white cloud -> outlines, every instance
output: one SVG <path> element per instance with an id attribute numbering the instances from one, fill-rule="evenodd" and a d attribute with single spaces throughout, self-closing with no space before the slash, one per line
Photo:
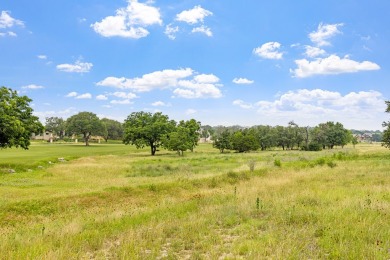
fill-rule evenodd
<path id="1" fill-rule="evenodd" d="M 328 40 L 336 35 L 341 33 L 338 28 L 344 25 L 342 23 L 336 24 L 324 24 L 320 23 L 317 29 L 317 31 L 311 32 L 309 35 L 310 40 L 318 46 L 327 46 L 331 44 Z"/>
<path id="2" fill-rule="evenodd" d="M 253 51 L 254 54 L 262 58 L 267 59 L 282 59 L 283 55 L 284 54 L 278 51 L 280 49 L 281 45 L 280 43 L 276 42 L 268 42 L 259 47 L 255 48 Z"/>
<path id="3" fill-rule="evenodd" d="M 84 63 L 80 61 L 76 61 L 75 64 L 60 64 L 56 66 L 57 69 L 64 72 L 85 73 L 88 72 L 92 69 L 93 65 L 92 63 Z"/>
<path id="4" fill-rule="evenodd" d="M 234 78 L 232 82 L 236 84 L 253 84 L 254 82 L 255 81 L 244 78 Z"/>
<path id="5" fill-rule="evenodd" d="M 133 102 L 128 99 L 123 99 L 125 100 L 113 100 L 109 103 L 114 104 L 124 105 L 129 104 L 133 104 Z"/>
<path id="6" fill-rule="evenodd" d="M 307 57 L 314 58 L 320 56 L 322 56 L 326 54 L 326 51 L 322 49 L 317 47 L 310 46 L 306 45 L 308 46 L 305 46 L 306 51 L 305 54 Z"/>
<path id="7" fill-rule="evenodd" d="M 43 89 L 44 87 L 39 85 L 31 84 L 30 85 L 24 86 L 23 85 L 22 89 L 29 89 L 33 90 L 38 89 Z"/>
<path id="8" fill-rule="evenodd" d="M 210 28 L 206 26 L 202 25 L 203 26 L 197 27 L 192 29 L 192 33 L 200 33 L 204 34 L 209 37 L 212 37 L 213 35 L 213 34 Z"/>
<path id="9" fill-rule="evenodd" d="M 187 109 L 185 113 L 187 114 L 185 115 L 191 115 L 197 113 L 197 110 L 193 109 Z"/>
<path id="10" fill-rule="evenodd" d="M 24 26 L 24 22 L 20 20 L 14 19 L 16 18 L 11 17 L 8 11 L 2 11 L 0 15 L 0 28 L 10 28 L 15 26 L 19 26 L 23 27 Z"/>
<path id="11" fill-rule="evenodd" d="M 130 79 L 122 77 L 120 78 L 112 77 L 108 77 L 101 81 L 96 84 L 102 86 L 108 86 L 123 89 L 132 89 L 137 92 L 147 92 L 156 89 L 164 89 L 177 86 L 178 80 L 186 78 L 193 74 L 193 70 L 189 68 L 184 69 L 174 70 L 167 70 L 157 71 L 144 75 L 140 78 L 132 78 Z"/>
<path id="12" fill-rule="evenodd" d="M 173 92 L 176 96 L 189 99 L 196 98 L 221 98 L 222 94 L 217 84 L 219 82 L 219 78 L 212 74 L 201 74 L 196 76 L 191 80 L 180 80 L 178 83 L 179 88 L 175 89 Z"/>
<path id="13" fill-rule="evenodd" d="M 127 99 L 132 99 L 137 98 L 137 95 L 133 93 L 129 92 L 130 93 L 122 92 L 115 92 L 110 95 L 112 95 L 116 97 Z"/>
<path id="14" fill-rule="evenodd" d="M 67 94 L 66 97 L 75 97 L 79 94 L 76 92 L 71 92 Z"/>
<path id="15" fill-rule="evenodd" d="M 233 105 L 234 105 L 238 106 L 244 109 L 249 109 L 253 108 L 253 105 L 249 103 L 247 103 L 242 100 L 235 100 L 234 102 L 233 100 Z"/>
<path id="16" fill-rule="evenodd" d="M 199 23 L 203 23 L 205 17 L 213 15 L 213 13 L 205 9 L 200 6 L 195 6 L 195 7 L 189 10 L 182 11 L 182 12 L 176 15 L 176 20 L 179 21 L 188 23 L 193 25 Z"/>
<path id="17" fill-rule="evenodd" d="M 380 66 L 372 62 L 368 61 L 359 62 L 352 60 L 347 57 L 341 58 L 335 55 L 332 55 L 326 58 L 319 58 L 313 61 L 309 61 L 305 59 L 296 60 L 295 62 L 298 67 L 294 70 L 290 70 L 294 77 L 303 78 L 312 76 L 317 75 L 325 75 L 347 73 L 353 73 L 361 71 L 378 70 L 380 69 Z"/>
<path id="18" fill-rule="evenodd" d="M 92 97 L 93 96 L 89 93 L 86 93 L 79 95 L 74 98 L 78 99 L 91 99 Z"/>
<path id="19" fill-rule="evenodd" d="M 373 121 L 379 114 L 383 114 L 385 107 L 383 95 L 376 91 L 368 91 L 352 92 L 343 96 L 342 93 L 318 89 L 311 90 L 301 89 L 302 90 L 291 91 L 284 93 L 277 99 L 273 101 L 260 101 L 255 104 L 259 113 L 265 116 L 269 116 L 275 118 L 282 118 L 286 120 L 296 119 L 307 124 L 317 124 L 326 121 L 339 121 L 350 125 L 355 124 L 361 124 L 363 120 Z M 370 126 L 376 128 L 378 126 Z M 363 128 L 358 126 L 357 128 Z"/>
<path id="20" fill-rule="evenodd" d="M 157 102 L 153 102 L 151 105 L 156 107 L 160 106 L 164 107 L 171 106 L 168 102 L 168 104 L 162 101 L 155 101 Z"/>
<path id="21" fill-rule="evenodd" d="M 91 25 L 95 32 L 105 37 L 112 37 L 116 36 L 121 37 L 138 39 L 147 36 L 150 32 L 144 27 L 150 26 L 155 24 L 162 25 L 161 15 L 159 9 L 150 5 L 151 1 L 144 3 L 140 3 L 136 0 L 128 0 L 128 6 L 124 8 L 116 9 L 116 16 L 109 16 Z"/>
<path id="22" fill-rule="evenodd" d="M 77 113 L 77 112 L 76 108 L 72 107 L 70 107 L 63 110 L 55 111 L 34 111 L 33 114 L 39 117 L 41 122 L 45 122 L 45 118 L 54 116 L 66 118 Z"/>
<path id="23" fill-rule="evenodd" d="M 121 89 L 131 89 L 136 92 L 147 92 L 159 89 L 161 90 L 166 89 L 174 89 L 173 92 L 177 97 L 190 98 L 217 98 L 222 96 L 220 89 L 219 78 L 212 74 L 200 74 L 193 76 L 195 72 L 189 68 L 186 69 L 157 71 L 135 78 L 128 79 L 123 77 L 119 78 L 113 77 L 108 77 L 96 84 L 102 86 L 114 87 Z"/>
<path id="24" fill-rule="evenodd" d="M 37 58 L 42 60 L 46 60 L 47 58 L 47 56 L 45 55 L 37 55 Z"/>
<path id="25" fill-rule="evenodd" d="M 172 24 L 168 24 L 165 29 L 165 30 L 164 34 L 165 33 L 169 39 L 174 40 L 176 39 L 176 33 L 180 32 L 179 31 L 179 27 L 177 26 L 172 26 Z"/>
<path id="26" fill-rule="evenodd" d="M 312 126 L 329 121 L 335 121 L 343 123 L 346 128 L 363 129 L 380 129 L 380 122 L 386 118 L 383 112 L 386 106 L 384 101 L 385 99 L 381 92 L 373 91 L 366 91 L 352 92 L 345 94 L 335 91 L 331 91 L 319 89 L 300 89 L 279 94 L 274 100 L 261 100 L 253 104 L 247 103 L 241 100 L 235 100 L 233 104 L 247 110 L 256 111 L 262 117 L 262 124 L 279 125 L 283 125 L 292 120 L 302 126 Z"/>
<path id="27" fill-rule="evenodd" d="M 103 95 L 100 95 L 96 96 L 96 99 L 99 100 L 107 100 L 108 99 L 107 96 Z"/>
<path id="28" fill-rule="evenodd" d="M 215 83 L 219 82 L 219 78 L 216 76 L 212 74 L 200 74 L 195 76 L 194 79 L 197 83 Z"/>

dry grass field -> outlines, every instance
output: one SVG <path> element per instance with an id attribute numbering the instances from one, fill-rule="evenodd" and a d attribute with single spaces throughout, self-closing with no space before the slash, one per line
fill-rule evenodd
<path id="1" fill-rule="evenodd" d="M 390 259 L 390 151 L 375 144 L 316 152 L 284 151 L 279 150 L 248 153 L 220 153 L 207 144 L 200 145 L 193 153 L 189 152 L 180 157 L 174 153 L 163 151 L 152 157 L 148 151 L 118 144 L 96 144 L 91 146 L 35 144 L 27 151 L 13 149 L 0 151 L 0 259 L 267 259 Z M 15 169 L 16 173 L 7 173 L 10 168 Z M 59 157 L 65 158 L 64 162 L 57 161 Z"/>

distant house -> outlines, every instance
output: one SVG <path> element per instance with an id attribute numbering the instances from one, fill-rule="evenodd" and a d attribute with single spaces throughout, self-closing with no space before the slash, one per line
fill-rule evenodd
<path id="1" fill-rule="evenodd" d="M 48 131 L 45 131 L 42 133 L 37 134 L 33 133 L 31 137 L 32 140 L 42 140 L 50 142 L 54 141 L 56 137 L 54 136 L 52 132 Z"/>
<path id="2" fill-rule="evenodd" d="M 371 133 L 364 133 L 360 134 L 356 134 L 352 135 L 359 141 L 357 142 L 372 143 L 373 139 L 373 134 Z"/>

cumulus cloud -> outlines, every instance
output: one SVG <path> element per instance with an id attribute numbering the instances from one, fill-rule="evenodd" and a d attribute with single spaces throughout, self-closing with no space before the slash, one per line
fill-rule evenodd
<path id="1" fill-rule="evenodd" d="M 128 99 L 132 99 L 137 98 L 137 95 L 133 93 L 129 92 L 130 93 L 124 92 L 116 92 L 109 94 L 111 95 L 119 98 Z"/>
<path id="2" fill-rule="evenodd" d="M 343 24 L 342 23 L 336 24 L 326 24 L 320 23 L 317 29 L 317 31 L 311 32 L 309 35 L 310 40 L 318 46 L 326 46 L 331 45 L 329 41 L 329 39 L 340 33 L 339 27 L 343 26 Z"/>
<path id="3" fill-rule="evenodd" d="M 361 71 L 379 70 L 380 66 L 372 62 L 368 61 L 359 62 L 352 60 L 347 57 L 341 58 L 335 55 L 330 55 L 329 57 L 323 58 L 319 58 L 313 61 L 310 61 L 306 59 L 295 60 L 297 68 L 291 71 L 294 77 L 304 78 L 316 75 L 326 75 L 348 73 L 353 73 Z"/>
<path id="4" fill-rule="evenodd" d="M 384 108 L 384 99 L 381 93 L 374 91 L 368 91 L 352 92 L 343 96 L 342 93 L 318 89 L 311 90 L 301 89 L 302 90 L 290 91 L 281 95 L 277 100 L 271 101 L 260 101 L 256 103 L 259 113 L 266 115 L 281 116 L 298 116 L 316 119 L 314 118 L 328 118 L 325 120 L 336 120 L 339 116 L 352 117 L 362 120 L 366 118 L 372 118 L 374 114 L 381 113 Z"/>
<path id="5" fill-rule="evenodd" d="M 31 89 L 29 90 L 43 89 L 44 87 L 39 85 L 31 84 L 30 85 L 24 86 L 22 86 L 22 89 Z"/>
<path id="6" fill-rule="evenodd" d="M 170 106 L 169 102 L 168 104 L 162 101 L 157 101 L 155 102 L 154 102 L 150 105 L 157 107 L 161 106 L 159 107 L 165 107 Z"/>
<path id="7" fill-rule="evenodd" d="M 182 11 L 182 12 L 176 15 L 176 20 L 178 21 L 185 22 L 192 25 L 199 23 L 203 23 L 205 18 L 208 16 L 210 16 L 214 14 L 210 11 L 205 9 L 200 6 L 195 6 L 195 7 L 189 10 Z"/>
<path id="8" fill-rule="evenodd" d="M 112 37 L 116 36 L 120 37 L 137 39 L 148 36 L 149 32 L 146 27 L 156 24 L 162 26 L 162 21 L 159 9 L 150 5 L 150 1 L 144 3 L 140 3 L 136 0 L 128 0 L 128 7 L 116 9 L 116 15 L 106 17 L 99 22 L 97 22 L 91 25 L 95 32 L 105 37 Z"/>
<path id="9" fill-rule="evenodd" d="M 255 48 L 253 51 L 254 54 L 262 58 L 267 59 L 282 59 L 283 55 L 283 53 L 278 51 L 280 50 L 281 44 L 277 42 L 268 42 L 259 47 Z"/>
<path id="10" fill-rule="evenodd" d="M 15 37 L 18 35 L 15 32 L 11 31 L 2 31 L 3 29 L 7 30 L 8 29 L 13 28 L 16 26 L 24 27 L 24 22 L 15 18 L 11 17 L 10 12 L 6 11 L 1 11 L 0 18 L 0 37 L 4 37 L 8 36 Z"/>
<path id="11" fill-rule="evenodd" d="M 114 104 L 125 105 L 129 104 L 133 104 L 133 102 L 128 99 L 123 99 L 125 100 L 113 100 L 109 103 Z"/>
<path id="12" fill-rule="evenodd" d="M 132 78 L 128 78 L 120 77 L 122 78 L 112 77 L 108 77 L 101 81 L 96 84 L 102 86 L 108 86 L 123 89 L 131 89 L 137 92 L 148 92 L 155 89 L 164 89 L 172 87 L 177 86 L 178 80 L 189 77 L 193 74 L 193 70 L 189 68 L 184 69 L 174 70 L 166 69 L 168 70 L 157 71 L 147 74 L 146 74 L 141 77 Z"/>
<path id="13" fill-rule="evenodd" d="M 106 100 L 109 98 L 105 95 L 101 95 L 103 94 L 96 96 L 96 99 L 99 100 Z"/>
<path id="14" fill-rule="evenodd" d="M 88 72 L 92 69 L 93 65 L 92 63 L 85 62 L 85 63 L 80 61 L 76 61 L 75 64 L 60 64 L 55 67 L 59 70 L 59 71 L 75 73 L 84 73 Z"/>
<path id="15" fill-rule="evenodd" d="M 71 92 L 67 94 L 66 97 L 75 97 L 79 94 L 76 92 Z"/>
<path id="16" fill-rule="evenodd" d="M 307 45 L 308 46 L 305 46 L 306 51 L 305 54 L 307 57 L 314 58 L 320 56 L 322 56 L 326 54 L 326 51 L 320 48 Z"/>
<path id="17" fill-rule="evenodd" d="M 213 35 L 213 34 L 210 28 L 206 26 L 203 25 L 199 27 L 193 28 L 191 32 L 194 33 L 199 33 L 204 34 L 209 37 L 212 37 Z"/>
<path id="18" fill-rule="evenodd" d="M 244 109 L 249 109 L 253 108 L 253 105 L 249 103 L 243 102 L 245 101 L 238 99 L 240 100 L 237 100 L 233 101 L 233 105 L 239 106 L 240 107 Z"/>
<path id="19" fill-rule="evenodd" d="M 237 100 L 232 103 L 245 109 L 251 109 L 257 111 L 265 121 L 272 122 L 271 124 L 282 124 L 294 119 L 299 124 L 312 126 L 327 121 L 337 121 L 341 122 L 350 128 L 363 129 L 377 129 L 381 126 L 377 124 L 377 118 L 381 118 L 385 109 L 384 97 L 380 92 L 374 91 L 369 91 L 351 92 L 344 95 L 339 92 L 319 89 L 307 90 L 309 89 L 302 89 L 298 90 L 290 91 L 281 94 L 274 100 L 263 100 L 259 101 L 254 104 L 247 103 L 241 100 Z"/>
<path id="20" fill-rule="evenodd" d="M 92 97 L 93 96 L 89 93 L 83 93 L 85 94 L 78 95 L 74 98 L 78 99 L 91 99 Z"/>
<path id="21" fill-rule="evenodd" d="M 250 80 L 246 78 L 234 78 L 232 82 L 236 84 L 252 84 L 255 82 L 252 80 Z"/>
<path id="22" fill-rule="evenodd" d="M 14 19 L 16 18 L 11 17 L 10 12 L 6 11 L 2 11 L 0 15 L 0 27 L 1 29 L 14 27 L 15 26 L 19 26 L 23 27 L 24 26 L 24 22 L 20 20 Z"/>
<path id="23" fill-rule="evenodd" d="M 191 99 L 196 98 L 221 98 L 222 94 L 217 84 L 219 82 L 219 78 L 212 74 L 202 74 L 196 76 L 191 80 L 180 80 L 178 83 L 179 88 L 176 88 L 173 92 L 175 96 L 185 98 Z"/>
<path id="24" fill-rule="evenodd" d="M 108 77 L 96 84 L 102 86 L 113 87 L 121 89 L 130 89 L 136 92 L 147 92 L 159 89 L 161 90 L 166 89 L 173 89 L 173 93 L 176 97 L 191 98 L 217 98 L 222 96 L 220 89 L 219 78 L 212 74 L 197 74 L 190 68 L 184 68 L 186 69 L 170 70 L 170 69 L 158 71 L 143 75 L 142 77 L 130 78 L 120 77 L 122 78 L 112 77 Z"/>
<path id="25" fill-rule="evenodd" d="M 176 39 L 176 35 L 179 31 L 179 27 L 177 26 L 173 26 L 172 24 L 168 24 L 165 29 L 164 33 L 167 35 L 169 39 L 174 40 Z"/>

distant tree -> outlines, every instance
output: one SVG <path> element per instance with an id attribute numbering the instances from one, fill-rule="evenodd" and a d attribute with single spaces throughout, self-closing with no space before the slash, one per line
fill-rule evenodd
<path id="1" fill-rule="evenodd" d="M 100 120 L 96 115 L 96 114 L 89 112 L 81 112 L 75 115 L 74 115 L 67 119 L 66 123 L 67 127 L 67 132 L 71 134 L 82 134 L 85 142 L 86 146 L 89 146 L 89 140 L 92 134 L 93 135 L 102 135 L 104 129 L 103 125 Z"/>
<path id="2" fill-rule="evenodd" d="M 29 104 L 32 100 L 26 96 L 19 96 L 17 92 L 5 87 L 1 87 L 0 90 L 0 148 L 22 147 L 23 149 L 27 149 L 30 144 L 30 138 L 33 133 L 39 133 L 43 131 L 43 127 L 38 118 L 32 114 L 33 110 Z"/>
<path id="3" fill-rule="evenodd" d="M 123 127 L 122 123 L 118 122 L 118 121 L 106 118 L 102 118 L 101 121 L 104 127 L 104 129 L 103 138 L 104 138 L 106 142 L 110 139 L 111 140 L 118 140 L 122 139 L 123 135 Z"/>
<path id="4" fill-rule="evenodd" d="M 45 129 L 57 135 L 61 139 L 63 139 L 64 135 L 65 135 L 66 123 L 63 118 L 57 117 L 46 117 Z"/>
<path id="5" fill-rule="evenodd" d="M 201 138 L 204 138 L 204 142 L 206 142 L 206 140 L 214 134 L 214 130 L 211 126 L 207 125 L 203 126 L 201 126 L 200 134 Z"/>
<path id="6" fill-rule="evenodd" d="M 358 138 L 357 140 L 356 136 L 353 136 L 351 140 L 352 143 L 354 148 L 355 148 L 355 145 L 358 144 Z"/>
<path id="7" fill-rule="evenodd" d="M 190 119 L 192 120 L 184 121 L 183 120 L 179 122 L 178 126 L 185 128 L 188 130 L 188 140 L 191 145 L 190 144 L 189 150 L 193 151 L 194 147 L 198 145 L 199 137 L 200 137 L 201 123 L 195 120 L 196 119 Z"/>
<path id="8" fill-rule="evenodd" d="M 142 148 L 146 146 L 149 146 L 151 150 L 151 155 L 155 155 L 157 148 L 162 145 L 162 140 L 170 133 L 174 130 L 176 125 L 175 121 L 170 121 L 168 116 L 164 115 L 160 112 L 152 114 L 147 112 L 140 111 L 142 112 L 134 112 L 129 115 L 125 121 L 124 126 L 124 135 L 123 142 L 128 145 L 129 144 L 135 145 L 138 148 Z"/>
<path id="9" fill-rule="evenodd" d="M 165 136 L 163 136 L 162 141 L 163 147 L 167 149 L 172 151 L 176 151 L 179 155 L 183 155 L 184 151 L 191 150 L 193 147 L 193 141 L 191 137 L 190 130 L 190 129 L 180 125 L 176 127 L 174 131 Z"/>
<path id="10" fill-rule="evenodd" d="M 256 137 L 253 130 L 241 130 L 233 133 L 231 137 L 231 141 L 232 149 L 237 151 L 238 152 L 246 152 L 256 150 L 259 148 L 259 144 L 256 139 Z"/>
<path id="11" fill-rule="evenodd" d="M 231 149 L 231 134 L 229 130 L 227 129 L 225 129 L 220 135 L 216 136 L 213 137 L 214 141 L 213 143 L 213 147 L 219 149 L 221 153 L 224 153 L 225 150 Z"/>
<path id="12" fill-rule="evenodd" d="M 276 145 L 275 140 L 276 142 L 275 133 L 275 129 L 270 126 L 261 126 L 263 125 L 255 127 L 257 136 L 258 142 L 262 151 L 273 147 Z"/>
<path id="13" fill-rule="evenodd" d="M 388 127 L 384 130 L 383 134 L 382 141 L 382 146 L 389 148 L 390 148 L 390 121 L 386 122 L 383 122 L 383 127 Z M 385 101 L 387 107 L 385 111 L 386 113 L 390 113 L 390 101 Z"/>
<path id="14" fill-rule="evenodd" d="M 278 146 L 282 147 L 283 151 L 284 150 L 287 148 L 289 148 L 291 140 L 291 135 L 288 131 L 288 129 L 282 126 L 276 126 L 275 129 L 275 141 Z"/>

